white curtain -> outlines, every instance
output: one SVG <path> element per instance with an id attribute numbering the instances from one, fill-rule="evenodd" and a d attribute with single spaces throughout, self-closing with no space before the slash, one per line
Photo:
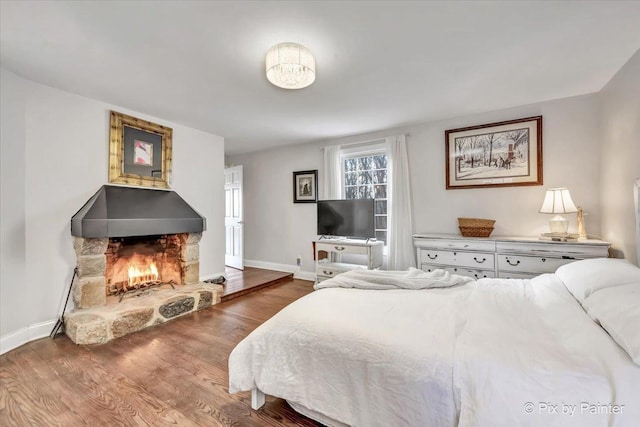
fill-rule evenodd
<path id="1" fill-rule="evenodd" d="M 412 239 L 413 227 L 412 222 L 409 168 L 406 144 L 406 139 L 404 135 L 385 138 L 388 146 L 391 175 L 388 183 L 390 206 L 388 229 L 388 240 L 387 244 L 389 249 L 388 270 L 404 270 L 415 265 L 414 249 Z"/>
<path id="2" fill-rule="evenodd" d="M 341 152 L 339 144 L 338 145 L 324 147 L 324 170 L 323 193 L 323 198 L 326 200 L 334 200 L 341 199 L 342 187 Z"/>
<path id="3" fill-rule="evenodd" d="M 637 265 L 640 266 L 640 178 L 636 178 L 634 186 L 634 197 L 636 214 L 636 251 Z"/>

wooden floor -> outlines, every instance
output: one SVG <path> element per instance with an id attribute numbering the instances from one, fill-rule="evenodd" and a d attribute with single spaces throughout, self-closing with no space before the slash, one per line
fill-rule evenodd
<path id="1" fill-rule="evenodd" d="M 149 329 L 120 338 L 101 346 L 76 346 L 66 336 L 38 340 L 0 356 L 0 426 L 141 426 L 319 426 L 315 422 L 296 413 L 283 400 L 267 396 L 267 404 L 258 411 L 250 410 L 250 392 L 228 395 L 228 356 L 235 345 L 255 328 L 292 301 L 312 291 L 312 282 L 297 280 L 275 285 Z"/>
<path id="2" fill-rule="evenodd" d="M 235 269 L 227 266 L 225 273 L 227 279 L 222 297 L 222 301 L 226 301 L 274 284 L 285 282 L 293 280 L 293 273 L 284 272 L 261 269 L 257 268 L 247 267 L 243 270 Z"/>

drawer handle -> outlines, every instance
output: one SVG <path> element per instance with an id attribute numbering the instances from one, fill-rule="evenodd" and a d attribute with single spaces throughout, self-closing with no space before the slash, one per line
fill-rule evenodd
<path id="1" fill-rule="evenodd" d="M 473 259 L 478 263 L 484 263 L 486 260 L 486 258 L 481 259 L 483 260 L 478 260 L 475 256 Z"/>
<path id="2" fill-rule="evenodd" d="M 506 259 L 507 263 L 512 266 L 516 266 L 520 264 L 520 260 L 517 260 L 516 263 L 512 263 L 509 259 Z"/>
<path id="3" fill-rule="evenodd" d="M 334 246 L 334 248 L 338 251 L 342 251 L 346 248 L 344 247 Z"/>
<path id="4" fill-rule="evenodd" d="M 427 257 L 430 259 L 434 260 L 438 257 L 437 253 L 436 255 L 432 257 L 431 254 L 427 253 Z"/>
<path id="5" fill-rule="evenodd" d="M 546 258 L 542 258 L 541 260 L 543 263 L 546 262 Z"/>
<path id="6" fill-rule="evenodd" d="M 334 274 L 332 273 L 334 272 L 330 271 L 323 270 L 323 272 L 325 275 L 329 275 L 330 276 Z"/>

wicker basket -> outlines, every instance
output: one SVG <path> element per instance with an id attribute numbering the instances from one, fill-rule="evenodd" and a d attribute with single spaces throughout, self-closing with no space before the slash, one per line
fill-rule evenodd
<path id="1" fill-rule="evenodd" d="M 458 222 L 460 231 L 463 237 L 489 237 L 494 229 L 495 220 L 484 219 L 474 218 L 458 218 Z"/>

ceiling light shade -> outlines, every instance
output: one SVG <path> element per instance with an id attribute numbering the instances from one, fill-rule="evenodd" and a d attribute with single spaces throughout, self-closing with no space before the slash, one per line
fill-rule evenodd
<path id="1" fill-rule="evenodd" d="M 276 86 L 286 89 L 300 89 L 311 85 L 315 80 L 315 61 L 313 56 L 307 48 L 299 44 L 293 43 L 282 43 L 276 45 L 269 49 L 266 56 L 266 76 L 269 81 Z"/>

